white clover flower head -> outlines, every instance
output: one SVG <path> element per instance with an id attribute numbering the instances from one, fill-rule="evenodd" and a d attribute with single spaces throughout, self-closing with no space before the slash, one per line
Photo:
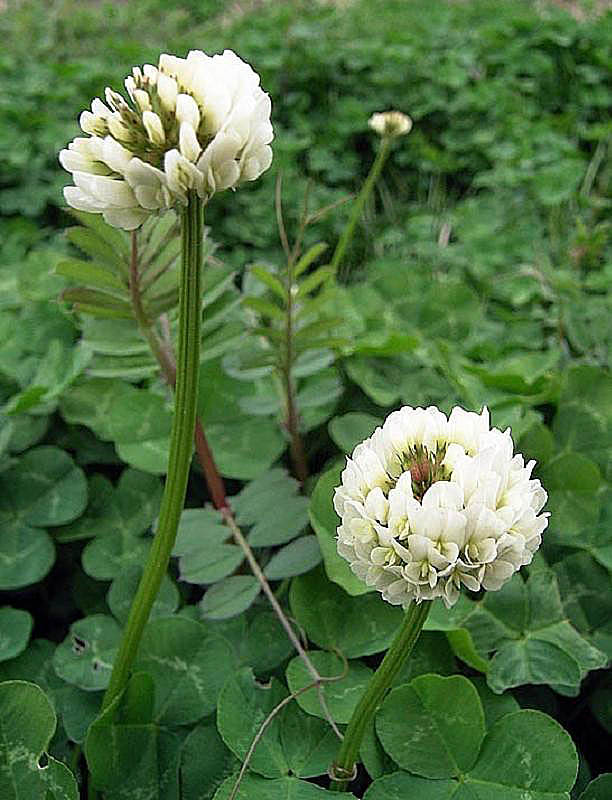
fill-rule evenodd
<path id="1" fill-rule="evenodd" d="M 400 111 L 393 110 L 384 112 L 374 113 L 370 118 L 368 123 L 370 128 L 374 130 L 380 137 L 394 138 L 408 134 L 412 128 L 413 123 L 411 118 Z"/>
<path id="2" fill-rule="evenodd" d="M 271 165 L 273 132 L 270 120 L 271 98 L 260 88 L 260 79 L 250 66 L 229 49 L 221 54 L 209 56 L 201 51 L 190 51 L 185 59 L 162 53 L 158 66 L 135 67 L 125 83 L 128 100 L 107 87 L 104 102 L 97 98 L 80 117 L 80 125 L 86 136 L 76 138 L 59 155 L 60 164 L 73 175 L 74 185 L 64 188 L 67 204 L 79 210 L 102 214 L 109 224 L 129 230 L 137 228 L 152 214 L 186 203 L 188 192 L 195 191 L 206 202 L 213 194 L 259 177 Z"/>
<path id="3" fill-rule="evenodd" d="M 461 585 L 472 591 L 500 589 L 520 567 L 530 563 L 548 523 L 548 513 L 540 513 L 548 497 L 539 480 L 530 478 L 535 462 L 525 463 L 521 454 L 514 454 L 510 430 L 490 429 L 488 409 L 476 414 L 455 406 L 448 418 L 436 408 L 406 407 L 391 413 L 380 428 L 355 448 L 342 474 L 342 484 L 335 489 L 334 506 L 341 522 L 337 530 L 337 550 L 358 577 L 381 592 L 385 601 L 403 606 L 441 597 L 448 608 L 458 600 Z"/>

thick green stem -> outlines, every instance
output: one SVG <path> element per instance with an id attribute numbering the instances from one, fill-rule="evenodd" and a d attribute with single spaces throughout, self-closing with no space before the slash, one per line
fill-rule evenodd
<path id="1" fill-rule="evenodd" d="M 359 220 L 362 214 L 365 204 L 373 189 L 380 175 L 389 153 L 392 139 L 388 137 L 383 137 L 379 150 L 368 175 L 352 207 L 351 213 L 347 224 L 339 240 L 330 263 L 335 275 L 338 275 L 338 271 Z"/>
<path id="2" fill-rule="evenodd" d="M 352 779 L 364 733 L 390 685 L 414 647 L 429 612 L 431 603 L 427 601 L 418 605 L 413 603 L 409 607 L 401 627 L 379 667 L 372 678 L 354 711 L 347 727 L 336 761 L 331 770 L 332 782 L 330 788 L 334 791 L 344 791 Z"/>
<path id="3" fill-rule="evenodd" d="M 179 306 L 179 328 L 175 407 L 171 437 L 168 471 L 156 532 L 149 555 L 124 631 L 102 707 L 106 708 L 126 685 L 149 614 L 168 566 L 184 501 L 193 448 L 198 382 L 201 316 L 201 278 L 203 227 L 203 208 L 200 199 L 192 192 L 182 218 L 182 261 Z"/>

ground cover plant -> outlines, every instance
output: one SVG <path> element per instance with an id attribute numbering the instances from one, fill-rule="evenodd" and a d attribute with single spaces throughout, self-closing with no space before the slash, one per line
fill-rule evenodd
<path id="1" fill-rule="evenodd" d="M 214 2 L 84 6 L 31 0 L 0 10 L 5 88 L 0 101 L 1 174 L 0 439 L 0 797 L 12 798 L 276 799 L 345 796 L 370 800 L 527 797 L 602 800 L 612 795 L 609 759 L 612 719 L 611 471 L 610 286 L 610 13 L 578 19 L 552 5 L 509 2 L 429 3 L 388 0 L 334 4 L 272 2 L 250 10 Z M 77 116 L 108 85 L 120 90 L 132 66 L 198 48 L 212 54 L 229 47 L 254 66 L 273 102 L 274 161 L 257 181 L 214 196 L 205 210 L 195 447 L 176 541 L 131 669 L 109 689 L 113 664 L 123 660 L 121 640 L 152 543 L 166 523 L 159 516 L 170 445 L 177 364 L 181 205 L 128 233 L 104 222 L 99 214 L 66 211 L 60 189 L 71 182 L 56 156 L 78 134 Z M 548 492 L 549 523 L 533 561 L 496 591 L 466 592 L 449 608 L 434 600 L 422 633 L 363 732 L 356 772 L 333 773 L 342 735 L 406 615 L 366 586 L 337 552 L 334 497 L 347 457 L 393 410 L 405 405 L 490 410 L 492 426 L 511 427 L 516 450 L 537 461 L 535 476 Z M 414 128 L 391 142 L 367 126 L 371 114 L 391 108 L 409 113 Z"/>

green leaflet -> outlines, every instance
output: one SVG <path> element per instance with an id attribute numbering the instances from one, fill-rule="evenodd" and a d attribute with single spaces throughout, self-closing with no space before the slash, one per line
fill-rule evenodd
<path id="1" fill-rule="evenodd" d="M 407 685 L 397 687 L 387 695 L 376 717 L 376 730 L 385 750 L 400 767 L 422 776 L 430 778 L 450 778 L 468 772 L 474 766 L 485 733 L 484 714 L 476 691 L 470 682 L 461 676 L 439 677 L 432 674 L 416 677 Z"/>
<path id="2" fill-rule="evenodd" d="M 207 630 L 213 635 L 222 636 L 231 646 L 234 660 L 237 665 L 251 667 L 256 675 L 266 676 L 293 653 L 293 646 L 289 640 L 276 615 L 272 610 L 263 610 L 253 607 L 246 613 L 226 619 L 207 621 Z"/>
<path id="3" fill-rule="evenodd" d="M 326 774 L 329 767 L 336 755 L 339 740 L 327 721 L 322 720 L 306 713 L 295 703 L 291 703 L 282 712 L 280 731 L 281 742 L 290 770 L 296 777 L 305 778 Z"/>
<path id="4" fill-rule="evenodd" d="M 11 659 L 17 656 L 26 649 L 32 628 L 33 624 L 33 620 L 31 616 L 28 612 L 18 609 L 11 608 L 7 606 L 0 608 L 0 661 Z"/>
<path id="5" fill-rule="evenodd" d="M 585 553 L 576 553 L 566 557 L 553 566 L 558 580 L 563 602 L 564 609 L 573 626 L 589 641 L 612 658 L 612 599 L 609 594 L 600 590 L 609 580 L 609 572 L 590 556 Z"/>
<path id="6" fill-rule="evenodd" d="M 85 744 L 85 751 L 90 772 L 95 785 L 100 790 L 111 800 L 118 800 L 146 790 L 150 797 L 156 800 L 178 800 L 180 740 L 176 734 L 157 725 L 152 718 L 154 686 L 151 678 L 145 673 L 135 673 L 126 689 L 90 727 Z"/>
<path id="7" fill-rule="evenodd" d="M 224 619 L 238 615 L 250 607 L 260 592 L 260 585 L 256 578 L 250 575 L 232 575 L 221 580 L 209 588 L 200 603 L 200 612 L 205 619 L 216 620 Z"/>
<path id="8" fill-rule="evenodd" d="M 317 565 L 322 558 L 316 536 L 312 535 L 307 535 L 296 538 L 276 553 L 265 567 L 264 573 L 269 580 L 277 580 L 302 574 L 307 572 Z"/>
<path id="9" fill-rule="evenodd" d="M 351 793 L 334 793 L 311 783 L 292 777 L 286 777 L 273 780 L 266 780 L 255 775 L 246 775 L 236 795 L 237 800 L 320 800 L 338 798 L 346 800 L 355 800 L 355 796 Z M 233 788 L 236 778 L 232 777 L 225 781 L 214 796 L 214 800 L 227 800 Z"/>
<path id="10" fill-rule="evenodd" d="M 606 800 L 612 790 L 612 773 L 607 773 L 599 776 L 589 784 L 585 790 L 580 796 L 579 800 Z"/>
<path id="11" fill-rule="evenodd" d="M 321 676 L 333 678 L 336 680 L 323 683 L 322 692 L 331 717 L 338 723 L 348 723 L 351 716 L 372 674 L 372 670 L 359 661 L 345 662 L 335 654 L 323 651 L 310 651 L 309 658 Z M 301 658 L 297 656 L 289 663 L 286 672 L 287 682 L 291 691 L 296 692 L 311 684 L 313 679 Z M 313 687 L 299 694 L 296 699 L 299 706 L 308 713 L 321 718 L 326 718 L 326 714 L 321 705 L 317 690 Z"/>
<path id="12" fill-rule="evenodd" d="M 89 503 L 82 516 L 69 525 L 57 528 L 54 532 L 57 541 L 69 541 L 108 536 L 114 533 L 120 533 L 125 537 L 142 535 L 152 524 L 158 512 L 161 499 L 161 483 L 156 477 L 128 468 L 123 471 L 115 488 L 103 475 L 94 475 L 90 480 Z"/>
<path id="13" fill-rule="evenodd" d="M 112 617 L 99 614 L 80 619 L 71 626 L 69 635 L 57 648 L 53 657 L 53 665 L 56 672 L 66 682 L 86 690 L 92 691 L 105 689 L 108 684 L 113 662 L 119 642 L 120 628 Z"/>
<path id="14" fill-rule="evenodd" d="M 288 694 L 283 686 L 275 679 L 264 685 L 256 683 L 252 671 L 248 668 L 243 668 L 228 678 L 220 694 L 217 715 L 217 727 L 224 742 L 239 759 L 243 760 L 261 724 L 272 710 Z M 280 721 L 277 715 L 269 725 L 255 748 L 250 763 L 251 770 L 269 778 L 276 778 L 287 774 L 289 768 L 283 750 L 280 738 Z"/>
<path id="15" fill-rule="evenodd" d="M 18 588 L 36 582 L 46 575 L 55 560 L 55 548 L 45 528 L 61 525 L 73 520 L 83 512 L 87 501 L 87 484 L 82 470 L 76 466 L 68 454 L 59 448 L 47 446 L 30 449 L 19 461 L 0 476 L 0 527 L 2 531 L 0 550 L 4 553 L 0 567 L 0 586 L 4 589 Z"/>
<path id="16" fill-rule="evenodd" d="M 212 423 L 206 427 L 207 436 L 216 456 L 220 471 L 224 476 L 246 480 L 253 479 L 265 472 L 284 450 L 284 441 L 276 423 L 271 420 L 244 417 L 228 424 Z"/>
<path id="17" fill-rule="evenodd" d="M 221 637 L 207 634 L 206 628 L 199 622 L 175 616 L 151 620 L 144 632 L 135 668 L 151 675 L 155 686 L 155 700 L 153 719 L 163 725 L 184 725 L 196 722 L 212 713 L 216 708 L 218 696 L 227 676 L 226 671 L 232 662 L 232 653 L 229 643 Z"/>
<path id="18" fill-rule="evenodd" d="M 39 686 L 23 681 L 8 681 L 0 684 L 0 727 L 2 743 L 0 747 L 0 762 L 3 766 L 0 776 L 0 794 L 7 800 L 46 800 L 50 797 L 54 800 L 79 800 L 76 780 L 66 765 L 44 752 L 48 747 L 56 727 L 56 717 L 51 703 Z"/>
<path id="19" fill-rule="evenodd" d="M 211 509 L 186 509 L 181 516 L 173 554 L 179 556 L 179 574 L 181 579 L 190 583 L 209 584 L 218 581 L 234 572 L 243 561 L 244 555 L 238 546 L 227 541 L 231 534 L 230 530 L 223 524 L 221 515 Z"/>
<path id="20" fill-rule="evenodd" d="M 248 541 L 254 547 L 282 544 L 295 538 L 307 524 L 308 499 L 298 493 L 298 483 L 280 469 L 276 467 L 249 484 L 232 501 L 238 525 L 252 525 Z"/>
<path id="21" fill-rule="evenodd" d="M 321 567 L 293 581 L 290 596 L 291 610 L 296 619 L 317 646 L 342 653 L 348 658 L 354 658 L 382 651 L 388 647 L 403 618 L 402 611 L 382 601 L 378 594 L 350 596 L 338 586 L 330 583 Z"/>
<path id="22" fill-rule="evenodd" d="M 378 417 L 368 414 L 357 412 L 349 412 L 344 415 L 332 418 L 328 425 L 329 432 L 336 445 L 345 453 L 350 454 L 355 446 L 371 435 L 376 427 L 381 424 L 382 420 Z"/>
<path id="23" fill-rule="evenodd" d="M 132 602 L 136 593 L 138 585 L 142 575 L 142 568 L 139 564 L 122 570 L 113 581 L 107 595 L 107 603 L 115 618 L 123 624 L 126 622 Z M 158 596 L 151 610 L 151 618 L 158 617 L 170 616 L 178 609 L 180 602 L 180 597 L 178 589 L 170 577 L 166 576 L 162 582 Z"/>
<path id="24" fill-rule="evenodd" d="M 426 800 L 467 800 L 473 796 L 511 800 L 519 789 L 527 792 L 536 800 L 567 800 L 577 775 L 577 754 L 570 737 L 554 720 L 541 712 L 529 710 L 514 711 L 509 708 L 499 716 L 488 718 L 486 734 L 481 701 L 468 680 L 460 676 L 445 678 L 430 675 L 417 678 L 388 695 L 377 715 L 377 729 L 384 747 L 399 765 L 413 773 L 397 772 L 377 778 L 365 794 L 366 800 L 397 800 L 412 793 Z M 459 718 L 453 719 L 452 707 L 460 711 Z M 461 705 L 454 704 L 460 697 Z"/>
<path id="25" fill-rule="evenodd" d="M 465 628 L 470 634 L 477 658 L 492 655 L 490 662 L 482 664 L 486 668 L 488 685 L 496 692 L 526 683 L 547 683 L 563 691 L 576 691 L 588 671 L 603 666 L 606 661 L 605 654 L 589 643 L 572 625 L 564 611 L 557 581 L 553 573 L 547 570 L 534 570 L 527 583 L 518 574 L 498 592 L 486 593 L 483 600 L 477 603 L 466 600 L 454 607 L 450 613 L 434 614 L 428 625 L 450 631 Z M 448 622 L 440 622 L 448 617 Z"/>
<path id="26" fill-rule="evenodd" d="M 41 527 L 61 525 L 71 521 L 80 515 L 85 508 L 87 497 L 86 481 L 83 473 L 74 463 L 68 454 L 56 447 L 44 446 L 29 450 L 19 461 L 17 465 L 1 476 L 3 493 L 2 510 L 4 518 L 11 516 L 30 526 Z"/>
<path id="27" fill-rule="evenodd" d="M 181 785 L 181 796 L 183 800 L 210 800 L 221 782 L 227 774 L 236 768 L 238 762 L 231 752 L 224 744 L 214 724 L 210 722 L 203 722 L 194 727 L 186 738 L 181 749 L 181 763 L 180 767 Z"/>

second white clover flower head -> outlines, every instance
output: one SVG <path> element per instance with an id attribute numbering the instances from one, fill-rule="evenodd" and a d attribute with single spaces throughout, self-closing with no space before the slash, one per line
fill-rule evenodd
<path id="1" fill-rule="evenodd" d="M 341 520 L 337 541 L 338 553 L 348 561 L 354 574 L 380 591 L 387 602 L 405 607 L 412 603 L 441 597 L 448 608 L 456 602 L 462 585 L 471 591 L 500 589 L 520 567 L 530 563 L 548 523 L 548 513 L 540 513 L 548 497 L 539 480 L 530 478 L 535 462 L 525 463 L 521 454 L 514 454 L 510 431 L 490 428 L 487 408 L 480 415 L 455 406 L 449 417 L 434 407 L 420 408 L 405 407 L 390 414 L 382 426 L 355 448 L 342 474 L 342 484 L 335 489 L 334 506 Z"/>
<path id="2" fill-rule="evenodd" d="M 191 51 L 185 59 L 161 54 L 158 66 L 135 67 L 125 83 L 129 100 L 108 88 L 105 94 L 106 104 L 96 97 L 90 110 L 81 113 L 80 124 L 85 136 L 76 138 L 60 154 L 60 164 L 73 175 L 74 185 L 64 188 L 65 199 L 70 206 L 83 211 L 102 214 L 109 224 L 129 230 L 140 226 L 149 215 L 186 203 L 188 191 L 194 191 L 206 201 L 215 193 L 255 179 L 271 165 L 273 130 L 270 120 L 271 104 L 269 96 L 261 89 L 259 76 L 231 50 L 210 57 L 202 51 Z"/>
<path id="3" fill-rule="evenodd" d="M 390 111 L 375 113 L 371 116 L 368 123 L 370 128 L 374 130 L 380 137 L 394 138 L 408 134 L 412 128 L 412 121 L 410 117 L 399 111 Z"/>

